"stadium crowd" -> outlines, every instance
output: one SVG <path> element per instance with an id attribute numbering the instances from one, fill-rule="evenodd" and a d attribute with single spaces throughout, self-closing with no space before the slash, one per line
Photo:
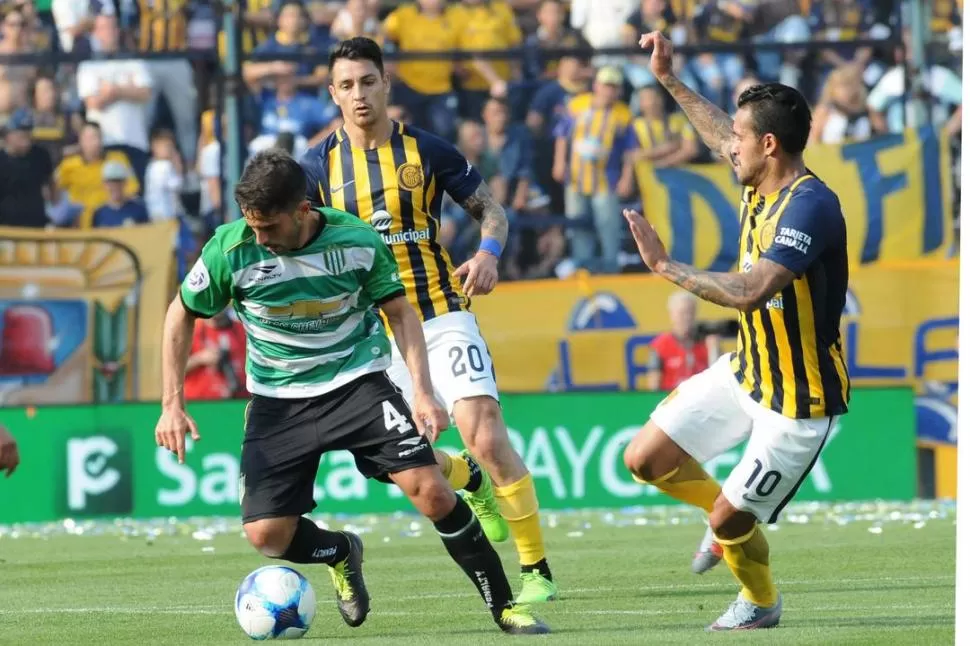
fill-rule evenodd
<path id="1" fill-rule="evenodd" d="M 675 60 L 680 77 L 728 111 L 739 93 L 750 84 L 771 80 L 799 87 L 816 105 L 810 142 L 831 144 L 902 132 L 922 111 L 958 157 L 962 86 L 960 64 L 962 0 L 929 1 L 928 63 L 916 69 L 906 8 L 891 0 L 484 0 L 392 2 L 377 0 L 246 0 L 238 4 L 245 90 L 244 131 L 249 154 L 270 146 L 282 146 L 296 155 L 340 126 L 340 116 L 327 91 L 326 51 L 336 40 L 359 35 L 374 37 L 390 52 L 518 50 L 511 60 L 485 56 L 454 60 L 407 60 L 391 65 L 393 116 L 450 139 L 479 169 L 508 210 L 513 233 L 502 269 L 505 279 L 566 276 L 580 266 L 595 272 L 635 271 L 641 266 L 622 225 L 621 206 L 640 201 L 632 164 L 645 158 L 659 168 L 709 160 L 709 153 L 649 71 L 646 57 L 632 52 L 641 33 L 660 29 L 686 51 Z M 182 275 L 213 228 L 226 217 L 224 119 L 216 117 L 226 87 L 218 58 L 227 54 L 220 3 L 207 0 L 16 0 L 2 3 L 0 34 L 0 123 L 5 125 L 0 165 L 0 225 L 30 227 L 114 227 L 177 218 L 181 225 L 175 250 Z M 459 207 L 444 203 L 440 234 L 457 262 L 477 247 L 477 229 Z M 827 47 L 810 50 L 752 50 L 745 43 L 824 41 Z M 142 52 L 185 52 L 184 57 L 140 57 Z M 859 38 L 885 42 L 870 48 L 853 45 Z M 71 62 L 53 62 L 55 53 L 72 54 Z M 102 53 L 132 52 L 128 61 Z M 954 163 L 954 184 L 959 191 L 959 163 Z"/>

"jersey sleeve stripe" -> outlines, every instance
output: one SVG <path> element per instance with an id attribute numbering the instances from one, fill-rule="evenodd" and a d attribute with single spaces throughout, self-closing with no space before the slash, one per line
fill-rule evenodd
<path id="1" fill-rule="evenodd" d="M 377 305 L 383 305 L 391 301 L 401 297 L 406 297 L 406 291 L 403 289 L 399 289 L 390 293 L 379 298 L 375 301 Z"/>

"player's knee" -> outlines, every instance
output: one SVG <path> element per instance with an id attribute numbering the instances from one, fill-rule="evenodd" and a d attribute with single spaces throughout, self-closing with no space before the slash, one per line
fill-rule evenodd
<path id="1" fill-rule="evenodd" d="M 757 522 L 757 518 L 749 512 L 739 510 L 732 505 L 723 495 L 719 495 L 715 501 L 714 508 L 709 516 L 710 526 L 717 537 L 728 540 L 742 537 L 753 529 Z"/>
<path id="2" fill-rule="evenodd" d="M 455 407 L 455 418 L 467 447 L 479 462 L 489 465 L 498 465 L 507 461 L 508 454 L 512 449 L 498 404 L 492 397 L 482 396 L 459 401 Z"/>
<path id="3" fill-rule="evenodd" d="M 249 542 L 260 554 L 269 558 L 280 558 L 287 550 L 292 540 L 296 525 L 296 519 L 290 518 L 268 518 L 245 523 L 243 527 Z"/>
<path id="4" fill-rule="evenodd" d="M 639 479 L 648 482 L 661 478 L 680 466 L 689 456 L 677 445 L 658 427 L 650 420 L 624 450 L 624 464 L 631 473 Z"/>
<path id="5" fill-rule="evenodd" d="M 438 469 L 433 467 L 408 470 L 391 477 L 420 513 L 434 521 L 444 517 L 454 508 L 456 497 L 454 490 Z"/>

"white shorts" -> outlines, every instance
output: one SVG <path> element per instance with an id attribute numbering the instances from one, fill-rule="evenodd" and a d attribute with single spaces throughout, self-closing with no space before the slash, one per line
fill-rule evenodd
<path id="1" fill-rule="evenodd" d="M 758 404 L 739 386 L 731 366 L 730 355 L 726 354 L 708 369 L 684 381 L 651 415 L 651 420 L 688 454 L 702 464 L 747 440 L 748 444 L 740 461 L 723 484 L 722 494 L 735 508 L 755 514 L 761 522 L 774 523 L 812 469 L 837 420 L 837 416 L 811 419 L 791 419 Z"/>
<path id="2" fill-rule="evenodd" d="M 424 323 L 423 328 L 428 351 L 430 373 L 435 395 L 450 415 L 457 400 L 479 396 L 488 396 L 498 401 L 499 397 L 492 360 L 478 326 L 476 318 L 470 311 L 445 313 Z M 391 379 L 402 391 L 409 405 L 413 402 L 413 387 L 408 369 L 396 344 L 392 340 L 392 364 L 387 373 Z"/>

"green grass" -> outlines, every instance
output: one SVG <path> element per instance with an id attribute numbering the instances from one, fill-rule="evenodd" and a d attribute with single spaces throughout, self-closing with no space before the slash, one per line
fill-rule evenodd
<path id="1" fill-rule="evenodd" d="M 150 544 L 144 535 L 121 536 L 165 525 L 94 526 L 78 537 L 47 529 L 22 530 L 19 538 L 0 532 L 0 644 L 167 644 L 208 645 L 249 643 L 234 619 L 232 604 L 236 586 L 249 571 L 269 562 L 252 553 L 233 520 L 210 541 L 192 538 L 193 525 L 172 526 Z M 817 509 L 768 533 L 776 578 L 785 597 L 785 612 L 779 629 L 746 634 L 742 640 L 768 644 L 953 644 L 955 532 L 951 506 L 923 520 L 885 509 L 838 523 L 834 512 Z M 557 514 L 546 533 L 550 562 L 562 592 L 562 600 L 537 608 L 556 633 L 540 639 L 541 644 L 693 644 L 738 640 L 738 635 L 709 635 L 702 631 L 732 601 L 737 589 L 724 564 L 701 578 L 689 572 L 690 558 L 703 529 L 696 516 L 667 515 L 683 522 L 660 524 L 649 513 L 611 514 Z M 374 603 L 368 621 L 357 630 L 344 626 L 333 604 L 331 584 L 323 566 L 299 566 L 318 592 L 318 611 L 306 643 L 403 644 L 502 644 L 513 638 L 497 632 L 470 584 L 453 565 L 426 523 L 406 517 L 379 519 L 372 517 L 354 521 L 367 528 L 365 572 Z M 498 546 L 511 576 L 516 574 L 514 548 L 509 543 Z M 871 531 L 874 517 L 882 533 Z"/>

